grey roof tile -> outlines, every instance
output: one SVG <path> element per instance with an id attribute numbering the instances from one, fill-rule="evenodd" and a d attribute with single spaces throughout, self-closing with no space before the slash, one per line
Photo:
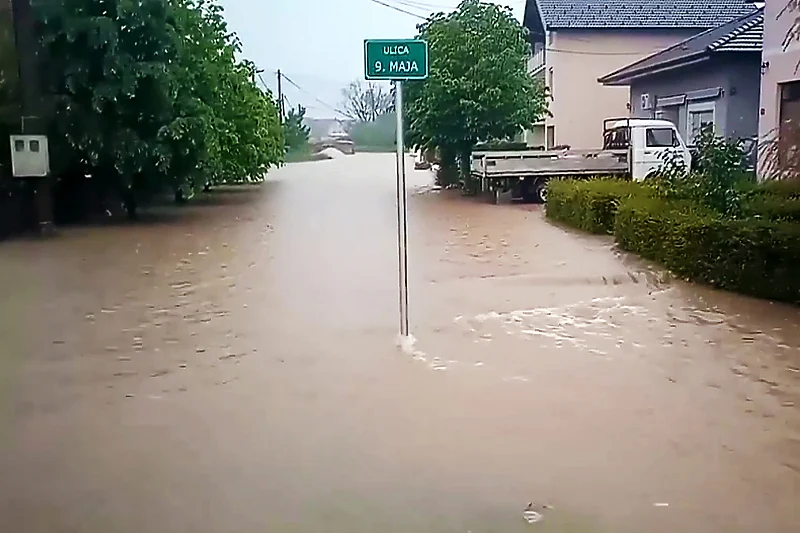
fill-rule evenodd
<path id="1" fill-rule="evenodd" d="M 633 77 L 643 76 L 655 69 L 678 64 L 703 57 L 707 54 L 714 52 L 760 52 L 763 48 L 764 14 L 763 8 L 752 13 L 698 34 L 692 37 L 633 63 L 599 79 L 600 83 L 611 84 L 625 84 Z"/>
<path id="2" fill-rule="evenodd" d="M 573 0 L 528 0 L 529 4 L 538 3 L 545 25 L 550 29 L 637 28 L 686 28 L 709 29 L 753 12 L 756 8 L 749 0 Z"/>
<path id="3" fill-rule="evenodd" d="M 709 50 L 714 51 L 734 52 L 747 51 L 753 51 L 760 52 L 763 48 L 764 24 L 764 11 L 760 10 L 756 15 L 747 17 L 732 31 L 726 35 L 720 38 L 709 46 Z"/>

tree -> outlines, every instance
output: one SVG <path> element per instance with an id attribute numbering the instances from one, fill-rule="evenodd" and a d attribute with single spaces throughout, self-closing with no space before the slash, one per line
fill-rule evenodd
<path id="1" fill-rule="evenodd" d="M 56 167 L 63 170 L 81 167 L 98 177 L 98 183 L 117 192 L 123 199 L 130 214 L 135 215 L 137 194 L 152 190 L 153 178 L 167 163 L 159 138 L 159 131 L 171 113 L 167 64 L 175 58 L 166 2 L 162 0 L 116 1 L 66 0 L 36 4 L 42 25 L 44 47 L 48 65 L 48 91 L 54 101 L 55 112 L 51 130 Z"/>
<path id="2" fill-rule="evenodd" d="M 404 82 L 405 108 L 408 143 L 419 148 L 438 148 L 446 182 L 452 182 L 457 159 L 460 158 L 463 178 L 467 180 L 473 146 L 478 142 L 512 137 L 525 128 L 530 128 L 547 113 L 547 97 L 545 87 L 529 74 L 527 65 L 531 52 L 527 31 L 514 17 L 510 9 L 476 0 L 464 0 L 453 13 L 436 13 L 418 27 L 419 37 L 428 41 L 430 48 L 430 75 L 427 80 Z"/>
<path id="3" fill-rule="evenodd" d="M 235 60 L 240 48 L 238 38 L 228 30 L 220 6 L 213 0 L 68 0 L 36 3 L 47 67 L 46 90 L 55 110 L 50 126 L 55 171 L 63 174 L 92 175 L 94 184 L 104 193 L 121 197 L 132 217 L 139 202 L 167 189 L 180 192 L 209 184 L 260 180 L 267 169 L 281 161 L 284 153 L 282 129 L 272 95 L 261 91 L 255 84 L 256 69 L 252 63 Z"/>
<path id="4" fill-rule="evenodd" d="M 310 138 L 310 127 L 304 124 L 304 120 L 306 109 L 299 105 L 297 109 L 290 109 L 284 121 L 283 128 L 286 149 L 289 151 L 295 151 L 300 150 L 307 146 Z"/>
<path id="5" fill-rule="evenodd" d="M 393 92 L 387 89 L 384 85 L 370 82 L 363 84 L 359 81 L 355 81 L 342 91 L 345 100 L 342 105 L 345 116 L 358 122 L 372 122 L 383 115 L 394 111 L 394 99 Z"/>
<path id="6" fill-rule="evenodd" d="M 182 177 L 183 186 L 193 189 L 221 183 L 236 183 L 261 180 L 268 169 L 283 160 L 283 137 L 277 107 L 270 92 L 259 89 L 255 82 L 256 68 L 251 62 L 235 60 L 241 48 L 238 38 L 228 30 L 221 6 L 210 0 L 169 0 L 176 37 L 177 60 L 171 64 L 173 119 L 162 131 L 162 140 L 170 144 L 172 157 L 171 172 Z"/>

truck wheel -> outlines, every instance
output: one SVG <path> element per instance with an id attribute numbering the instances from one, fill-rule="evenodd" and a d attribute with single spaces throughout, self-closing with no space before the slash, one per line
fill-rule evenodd
<path id="1" fill-rule="evenodd" d="M 534 198 L 536 202 L 542 204 L 546 203 L 547 199 L 547 179 L 542 179 L 537 182 L 534 188 Z"/>

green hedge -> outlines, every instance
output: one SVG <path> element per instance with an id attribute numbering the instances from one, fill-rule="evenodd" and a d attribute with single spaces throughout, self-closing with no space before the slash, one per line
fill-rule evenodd
<path id="1" fill-rule="evenodd" d="M 781 220 L 800 222 L 800 181 L 771 181 L 756 185 L 752 184 L 745 185 L 741 193 L 741 199 L 742 214 L 746 217 L 753 217 L 776 221 Z"/>
<path id="2" fill-rule="evenodd" d="M 727 219 L 715 213 L 685 204 L 669 203 L 654 198 L 630 197 L 619 208 L 615 223 L 615 236 L 620 247 L 661 263 L 676 274 L 717 287 L 759 297 L 800 304 L 800 224 L 762 219 Z"/>
<path id="3" fill-rule="evenodd" d="M 782 220 L 789 221 L 800 222 L 800 196 L 796 198 L 765 194 L 757 194 L 749 197 L 745 197 L 742 201 L 742 214 L 746 217 L 762 218 L 767 220 L 778 221 Z"/>
<path id="4" fill-rule="evenodd" d="M 651 190 L 645 186 L 629 181 L 613 179 L 596 179 L 594 180 L 551 180 L 548 184 L 548 193 L 546 215 L 550 218 L 588 232 L 600 234 L 612 234 L 614 230 L 614 220 L 621 201 L 633 195 L 652 196 Z"/>
<path id="5" fill-rule="evenodd" d="M 741 191 L 742 218 L 732 219 L 689 201 L 669 201 L 656 197 L 652 189 L 640 184 L 618 180 L 553 180 L 548 187 L 547 217 L 592 233 L 613 234 L 621 248 L 660 263 L 680 276 L 717 287 L 759 297 L 800 304 L 800 186 L 796 184 L 768 184 L 748 186 Z"/>

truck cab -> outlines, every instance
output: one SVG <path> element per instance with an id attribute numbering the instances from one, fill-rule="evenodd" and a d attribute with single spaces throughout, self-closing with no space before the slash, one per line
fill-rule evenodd
<path id="1" fill-rule="evenodd" d="M 629 171 L 632 179 L 638 181 L 643 180 L 658 170 L 669 157 L 670 153 L 676 154 L 683 162 L 686 169 L 691 168 L 691 153 L 674 124 L 668 120 L 650 119 L 620 118 L 604 120 L 603 150 L 628 150 Z"/>

